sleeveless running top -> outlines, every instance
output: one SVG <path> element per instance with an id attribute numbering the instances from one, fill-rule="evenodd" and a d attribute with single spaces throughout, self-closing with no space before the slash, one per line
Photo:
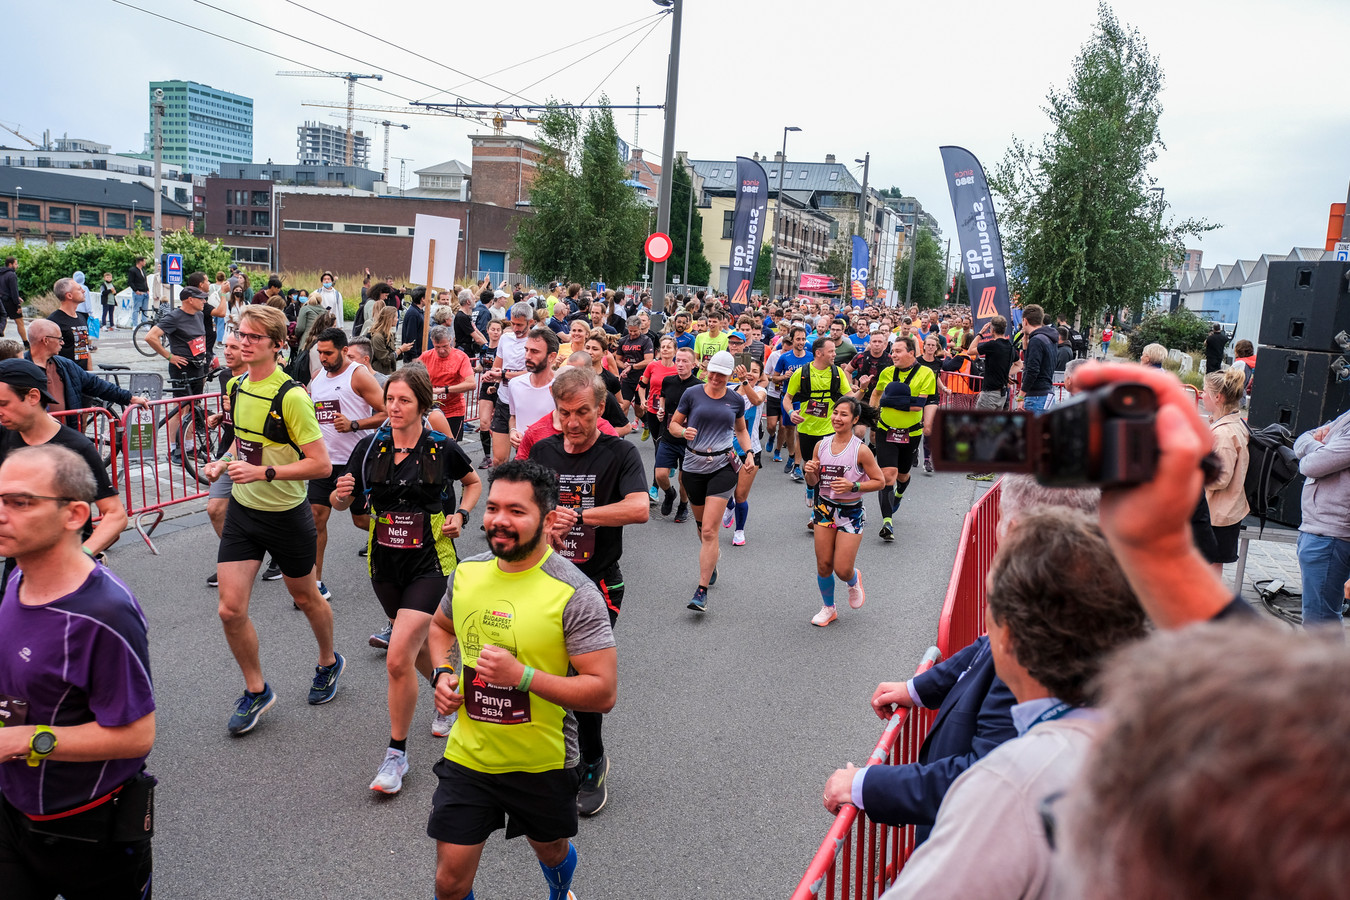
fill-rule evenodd
<path id="1" fill-rule="evenodd" d="M 352 388 L 352 379 L 358 366 L 350 363 L 344 372 L 333 377 L 324 369 L 310 382 L 310 392 L 322 436 L 334 466 L 346 465 L 355 447 L 365 434 L 361 432 L 339 433 L 333 424 L 338 413 L 353 421 L 372 415 L 372 407 Z"/>
<path id="2" fill-rule="evenodd" d="M 834 439 L 833 435 L 817 443 L 816 453 L 821 466 L 820 477 L 819 495 L 835 504 L 855 504 L 861 501 L 861 493 L 853 491 L 837 492 L 827 486 L 835 478 L 844 478 L 851 482 L 860 482 L 865 480 L 865 474 L 858 462 L 858 454 L 863 441 L 854 435 L 842 452 L 837 455 L 832 453 L 831 449 Z"/>

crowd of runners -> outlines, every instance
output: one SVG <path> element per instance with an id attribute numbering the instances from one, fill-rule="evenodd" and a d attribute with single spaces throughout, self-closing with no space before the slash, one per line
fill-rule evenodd
<path id="1" fill-rule="evenodd" d="M 346 331 L 331 313 L 309 316 L 298 344 L 286 310 L 263 293 L 232 315 L 218 349 L 223 410 L 215 458 L 202 469 L 211 483 L 208 514 L 219 539 L 216 566 L 202 575 L 219 591 L 219 619 L 244 683 L 225 724 L 229 736 L 250 734 L 280 697 L 263 670 L 249 604 L 255 579 L 281 580 L 313 631 L 317 653 L 307 703 L 328 704 L 337 694 L 346 661 L 333 642 L 333 594 L 366 594 L 366 585 L 326 583 L 324 567 L 331 529 L 353 527 L 364 533 L 374 645 L 387 650 L 389 741 L 380 753 L 370 790 L 397 795 L 409 770 L 408 739 L 423 683 L 434 696 L 433 735 L 447 739 L 427 833 L 437 841 L 436 897 L 469 898 L 483 842 L 498 827 L 529 838 L 555 900 L 570 896 L 578 818 L 599 813 L 608 799 L 603 717 L 617 701 L 615 630 L 624 598 L 623 531 L 657 516 L 694 524 L 701 546 L 689 573 L 689 611 L 709 614 L 726 530 L 734 548 L 774 537 L 768 524 L 750 525 L 753 489 L 800 492 L 803 526 L 813 532 L 821 607 L 809 621 L 824 628 L 836 620 L 836 581 L 855 611 L 866 601 L 857 559 L 867 534 L 884 547 L 914 471 L 933 472 L 922 446 L 942 395 L 971 392 L 981 342 L 966 311 L 848 307 L 824 298 L 738 304 L 710 293 L 668 298 L 657 310 L 649 296 L 552 284 L 547 292 L 494 290 L 486 283 L 431 297 L 420 287 L 403 298 L 377 283 L 360 308 L 368 327 Z M 22 750 L 30 765 L 0 774 L 12 834 L 33 841 L 38 819 L 85 821 L 91 807 L 137 783 L 148 744 L 127 744 L 127 729 L 154 729 L 143 616 L 124 584 L 90 558 L 109 542 L 88 539 L 88 505 L 102 496 L 98 455 L 66 426 L 49 427 L 50 380 L 35 361 L 0 361 L 0 422 L 32 450 L 5 454 L 0 503 L 11 514 L 51 500 L 66 510 L 61 525 L 22 537 L 0 525 L 0 547 L 24 572 L 7 586 L 5 612 L 31 603 L 22 586 L 38 584 L 54 560 L 79 558 L 64 584 L 83 597 L 122 649 L 103 660 L 102 678 L 121 665 L 116 701 L 86 686 L 87 710 L 69 711 L 0 674 L 0 706 L 23 697 L 30 722 L 96 722 L 102 742 L 80 747 L 73 731 L 47 729 Z M 154 333 L 185 393 L 200 392 L 212 360 L 205 274 L 188 275 L 180 307 Z M 63 859 L 53 851 L 24 869 L 37 897 L 47 888 L 74 890 Z M 106 885 L 149 879 L 149 836 L 142 851 L 126 854 L 102 874 Z M 460 560 L 455 541 L 477 527 L 490 552 Z M 131 778 L 113 783 L 80 760 L 115 759 Z M 864 497 L 878 494 L 879 527 L 869 532 Z M 39 477 L 21 492 L 14 479 L 50 468 L 50 487 Z M 405 323 L 399 344 L 390 337 L 400 315 Z M 653 443 L 650 466 L 638 449 Z"/>

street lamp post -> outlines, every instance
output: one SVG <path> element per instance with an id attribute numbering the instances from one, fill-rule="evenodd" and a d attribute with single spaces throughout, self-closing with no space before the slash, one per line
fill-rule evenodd
<path id="1" fill-rule="evenodd" d="M 658 196 L 657 231 L 668 234 L 670 222 L 674 156 L 676 113 L 683 0 L 653 0 L 658 6 L 671 8 L 672 12 L 672 30 L 669 54 L 664 119 L 664 128 L 662 160 L 662 174 Z M 667 274 L 666 261 L 655 263 L 652 290 L 654 302 L 664 304 Z"/>
<path id="2" fill-rule="evenodd" d="M 152 106 L 153 118 L 154 182 L 153 218 L 154 246 L 154 265 L 159 266 L 162 253 L 162 151 L 163 147 L 162 136 L 162 120 L 165 113 L 164 93 L 162 89 L 155 88 Z M 157 280 L 157 294 L 162 295 L 165 273 L 160 270 Z"/>
<path id="3" fill-rule="evenodd" d="M 782 149 L 778 172 L 778 186 L 775 201 L 775 216 L 774 237 L 771 256 L 771 270 L 770 303 L 774 300 L 774 284 L 777 280 L 778 275 L 777 262 L 781 230 L 781 212 L 782 204 L 781 200 L 784 171 L 786 167 L 786 149 L 787 133 L 792 132 L 801 132 L 801 128 L 794 126 L 784 126 Z"/>
<path id="4" fill-rule="evenodd" d="M 688 291 L 688 275 L 689 267 L 692 213 L 694 202 L 694 173 L 691 166 L 690 178 L 689 199 L 687 214 L 686 237 L 684 248 L 684 264 L 682 284 L 683 290 Z M 684 160 L 679 164 L 684 165 Z"/>
<path id="5" fill-rule="evenodd" d="M 15 242 L 18 243 L 17 216 L 17 207 L 19 203 L 21 188 L 20 186 L 15 186 L 15 200 L 11 218 L 11 229 L 15 236 Z"/>

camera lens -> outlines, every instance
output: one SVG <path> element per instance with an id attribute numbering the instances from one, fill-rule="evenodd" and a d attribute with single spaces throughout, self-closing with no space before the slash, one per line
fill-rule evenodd
<path id="1" fill-rule="evenodd" d="M 1156 413 L 1157 405 L 1156 396 L 1149 386 L 1136 383 L 1122 383 L 1111 386 L 1102 398 L 1103 409 L 1110 415 L 1127 418 L 1145 418 Z"/>

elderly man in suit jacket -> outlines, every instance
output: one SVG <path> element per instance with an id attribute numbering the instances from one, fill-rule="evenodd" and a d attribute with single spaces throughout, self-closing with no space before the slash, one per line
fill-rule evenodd
<path id="1" fill-rule="evenodd" d="M 882 682 L 870 701 L 877 714 L 887 720 L 898 706 L 939 710 L 915 763 L 895 766 L 875 765 L 859 769 L 851 764 L 834 772 L 826 782 L 824 805 L 832 814 L 846 802 L 863 809 L 871 820 L 888 825 L 916 825 L 916 842 L 926 840 L 948 787 L 974 763 L 1017 734 L 1010 711 L 1016 701 L 1008 687 L 996 675 L 987 637 L 980 638 L 948 659 L 904 682 Z M 1037 507 L 1054 506 L 1082 510 L 1095 516 L 1100 493 L 1096 488 L 1068 489 L 1042 487 L 1032 476 L 1014 475 L 1003 479 L 1000 497 L 1000 537 L 1006 535 L 1024 514 Z"/>

